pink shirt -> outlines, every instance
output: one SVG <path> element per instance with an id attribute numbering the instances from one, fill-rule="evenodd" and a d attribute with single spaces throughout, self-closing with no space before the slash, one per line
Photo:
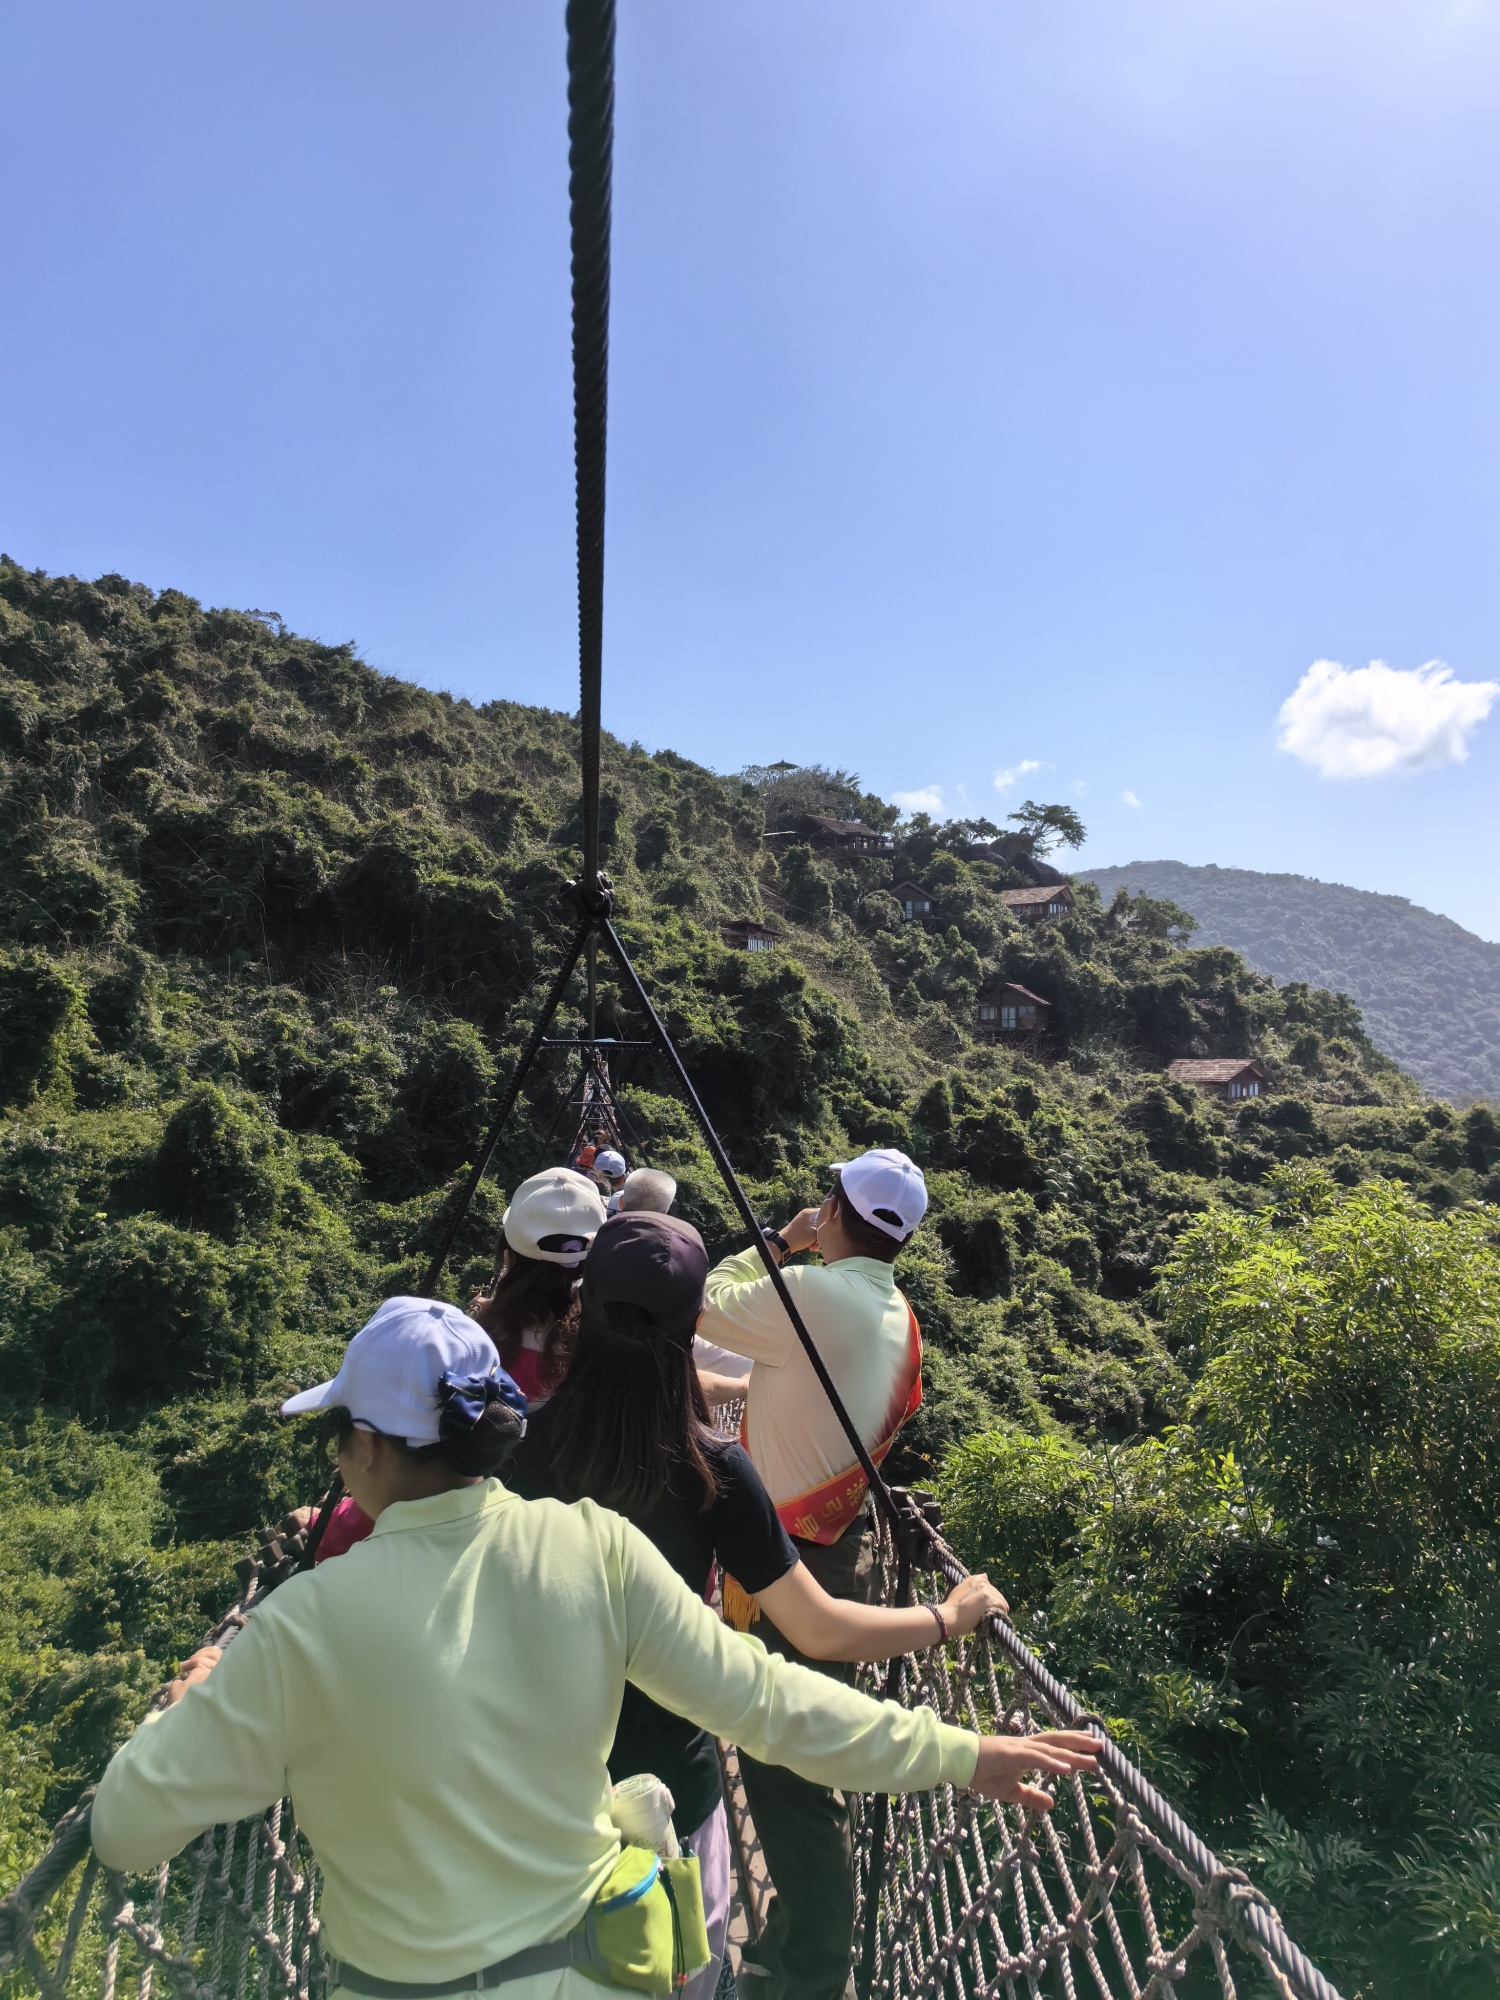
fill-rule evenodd
<path id="1" fill-rule="evenodd" d="M 351 1547 L 371 1535 L 375 1521 L 346 1494 L 337 1504 L 321 1539 L 314 1565 L 346 1552 Z"/>

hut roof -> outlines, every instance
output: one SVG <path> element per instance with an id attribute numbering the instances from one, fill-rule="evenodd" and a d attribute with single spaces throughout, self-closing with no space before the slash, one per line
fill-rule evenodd
<path id="1" fill-rule="evenodd" d="M 1019 889 L 1007 889 L 999 892 L 999 898 L 1003 904 L 1011 907 L 1032 906 L 1044 906 L 1065 894 L 1070 904 L 1073 899 L 1071 887 L 1064 881 Z"/>
<path id="2" fill-rule="evenodd" d="M 821 831 L 842 836 L 852 836 L 879 837 L 879 830 L 862 822 L 840 819 L 832 816 L 819 814 L 807 814 L 803 824 L 815 827 Z"/>
<path id="3" fill-rule="evenodd" d="M 1015 995 L 1038 1006 L 1049 1009 L 1052 1003 L 1016 982 L 1000 982 L 982 989 L 982 997 L 987 1000 L 992 1000 L 1002 995 Z"/>
<path id="4" fill-rule="evenodd" d="M 1228 1083 L 1251 1071 L 1258 1080 L 1267 1081 L 1267 1074 L 1258 1062 L 1253 1059 L 1216 1058 L 1212 1059 L 1176 1059 L 1168 1065 L 1168 1074 L 1181 1081 L 1192 1083 Z"/>

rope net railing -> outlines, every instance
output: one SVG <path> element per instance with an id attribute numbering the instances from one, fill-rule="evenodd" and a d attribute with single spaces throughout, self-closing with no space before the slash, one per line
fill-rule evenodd
<path id="1" fill-rule="evenodd" d="M 1340 2000 L 1240 1870 L 1222 1865 L 1116 1746 L 1106 1741 L 1100 1772 L 1059 1782 L 1053 1814 L 1040 1816 L 952 1789 L 855 1800 L 855 1858 L 860 1913 L 854 1971 L 861 1994 L 889 2000 L 991 2000 L 1192 2000 L 1209 1994 L 1227 2000 Z M 60 2000 L 296 2000 L 323 2000 L 316 1871 L 288 1799 L 240 1824 L 213 1828 L 152 1874 L 128 1878 L 102 1868 L 88 1845 L 89 1792 L 58 1825 L 49 1849 L 0 1905 L 0 1979 L 9 1995 Z M 1015 1733 L 1095 1722 L 1003 1620 L 968 1638 L 864 1672 L 867 1688 L 972 1729 Z M 733 1745 L 724 1745 L 725 1787 L 746 1930 L 757 1936 L 771 1890 L 740 1786 Z M 883 1601 L 910 1600 L 912 1568 L 884 1527 L 877 1530 Z M 205 1643 L 228 1644 L 272 1586 L 258 1579 Z M 922 1561 L 950 1586 L 966 1573 L 929 1522 Z"/>
<path id="2" fill-rule="evenodd" d="M 855 1807 L 860 1992 L 900 2000 L 938 1994 L 953 2000 L 1005 1999 L 1132 2000 L 1215 1995 L 1227 2000 L 1339 2000 L 1336 1990 L 1287 1934 L 1274 1909 L 1241 1870 L 1222 1864 L 1113 1742 L 1100 1722 L 1047 1670 L 1005 1619 L 993 1618 L 973 1635 L 864 1673 L 867 1691 L 931 1707 L 945 1720 L 979 1731 L 1025 1734 L 1039 1729 L 1093 1727 L 1102 1736 L 1100 1770 L 1056 1782 L 1054 1811 L 1042 1816 L 947 1787 L 891 1799 L 861 1797 Z M 967 1573 L 929 1517 L 913 1555 L 945 1591 Z M 911 1601 L 908 1566 L 881 1525 L 879 1570 L 885 1602 Z"/>
<path id="3" fill-rule="evenodd" d="M 44 1999 L 167 2000 L 321 2000 L 325 1982 L 318 1944 L 317 1871 L 287 1798 L 245 1822 L 211 1828 L 175 1857 L 147 1875 L 129 1876 L 104 1868 L 91 1848 L 89 1826 L 92 1786 L 56 1826 L 50 1846 L 13 1891 L 0 1900 L 0 1989 L 11 1996 L 38 1994 Z M 242 1596 L 202 1643 L 227 1648 L 268 1592 L 295 1566 L 295 1550 L 277 1551 L 270 1566 L 250 1562 Z"/>

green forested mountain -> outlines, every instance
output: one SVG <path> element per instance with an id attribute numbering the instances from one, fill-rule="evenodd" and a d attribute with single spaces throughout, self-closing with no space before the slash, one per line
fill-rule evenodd
<path id="1" fill-rule="evenodd" d="M 1357 1002 L 1373 1040 L 1432 1093 L 1462 1103 L 1500 1099 L 1500 945 L 1483 940 L 1451 920 L 1406 900 L 1297 876 L 1160 861 L 1085 871 L 1106 899 L 1120 888 L 1172 900 L 1198 920 L 1197 943 L 1225 945 L 1280 982 L 1298 981 L 1348 994 Z"/>
<path id="2" fill-rule="evenodd" d="M 1500 1823 L 1492 1477 L 1493 1401 L 1500 1130 L 1492 1113 L 1430 1102 L 1368 1039 L 1350 1000 L 1254 972 L 1224 945 L 1184 946 L 1172 904 L 1079 886 L 1075 913 L 1023 930 L 998 899 L 1013 875 L 969 854 L 970 831 L 919 820 L 895 829 L 893 854 L 841 861 L 765 837 L 768 807 L 896 816 L 838 772 L 719 777 L 672 754 L 606 741 L 603 824 L 621 929 L 763 1213 L 811 1200 L 851 1145 L 900 1143 L 927 1167 L 933 1211 L 901 1271 L 928 1338 L 927 1400 L 900 1469 L 942 1479 L 965 1553 L 993 1565 L 1026 1628 L 1225 1847 L 1259 1854 L 1308 1942 L 1379 1993 L 1410 1992 L 1424 1917 L 1391 1894 L 1402 1868 L 1455 1926 L 1450 1975 L 1495 1968 L 1476 1825 Z M 231 1588 L 243 1537 L 319 1483 L 307 1435 L 273 1416 L 288 1388 L 317 1379 L 380 1296 L 415 1285 L 454 1178 L 471 1156 L 570 928 L 558 894 L 576 862 L 575 726 L 567 716 L 497 701 L 479 708 L 399 682 L 268 621 L 125 581 L 50 579 L 0 560 L 0 1107 L 0 1387 L 5 1511 L 0 1516 L 0 1881 L 10 1878 Z M 621 1095 L 648 1157 L 679 1176 L 682 1208 L 718 1249 L 736 1240 L 730 1208 L 655 1059 L 634 1057 Z M 540 1078 L 505 1140 L 449 1271 L 455 1298 L 489 1271 L 504 1189 L 542 1162 L 561 1077 Z M 1024 1052 L 975 1041 L 975 997 L 988 976 L 1016 979 L 1052 1003 L 1055 1033 Z M 1273 1076 L 1272 1094 L 1230 1110 L 1168 1079 L 1173 1056 L 1254 1053 Z M 1476 1750 L 1463 1817 L 1432 1818 L 1422 1780 L 1438 1745 Z M 779 935 L 774 952 L 729 949 L 720 924 L 757 916 Z M 933 925 L 904 923 L 890 886 L 913 877 L 933 892 Z M 1379 1245 L 1337 1302 L 1345 1243 Z M 1351 1460 L 1403 1412 L 1379 1466 Z M 630 1011 L 606 984 L 605 1010 L 629 1038 Z M 1384 1788 L 1369 1784 L 1364 1741 L 1386 1760 Z M 1300 1342 L 1322 1341 L 1312 1393 Z"/>

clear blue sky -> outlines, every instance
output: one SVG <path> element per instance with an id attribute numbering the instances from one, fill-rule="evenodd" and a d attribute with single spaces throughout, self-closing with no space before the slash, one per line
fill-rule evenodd
<path id="1" fill-rule="evenodd" d="M 938 787 L 949 810 L 998 815 L 1027 794 L 1077 803 L 1095 863 L 1162 857 L 1301 872 L 1408 895 L 1500 938 L 1500 712 L 1444 733 L 1413 681 L 1417 774 L 1333 778 L 1277 748 L 1277 710 L 1317 659 L 1410 672 L 1437 658 L 1464 684 L 1500 679 L 1500 14 L 1492 0 L 816 0 L 621 0 L 606 660 L 608 726 L 727 769 L 784 756 L 849 765 L 886 795 Z M 0 160 L 5 247 L 0 339 L 0 548 L 51 571 L 120 572 L 356 643 L 374 664 L 456 692 L 575 706 L 562 7 L 539 0 L 123 0 L 0 0 Z M 1302 739 L 1345 727 L 1314 702 Z M 994 775 L 1035 763 L 1004 796 Z"/>

